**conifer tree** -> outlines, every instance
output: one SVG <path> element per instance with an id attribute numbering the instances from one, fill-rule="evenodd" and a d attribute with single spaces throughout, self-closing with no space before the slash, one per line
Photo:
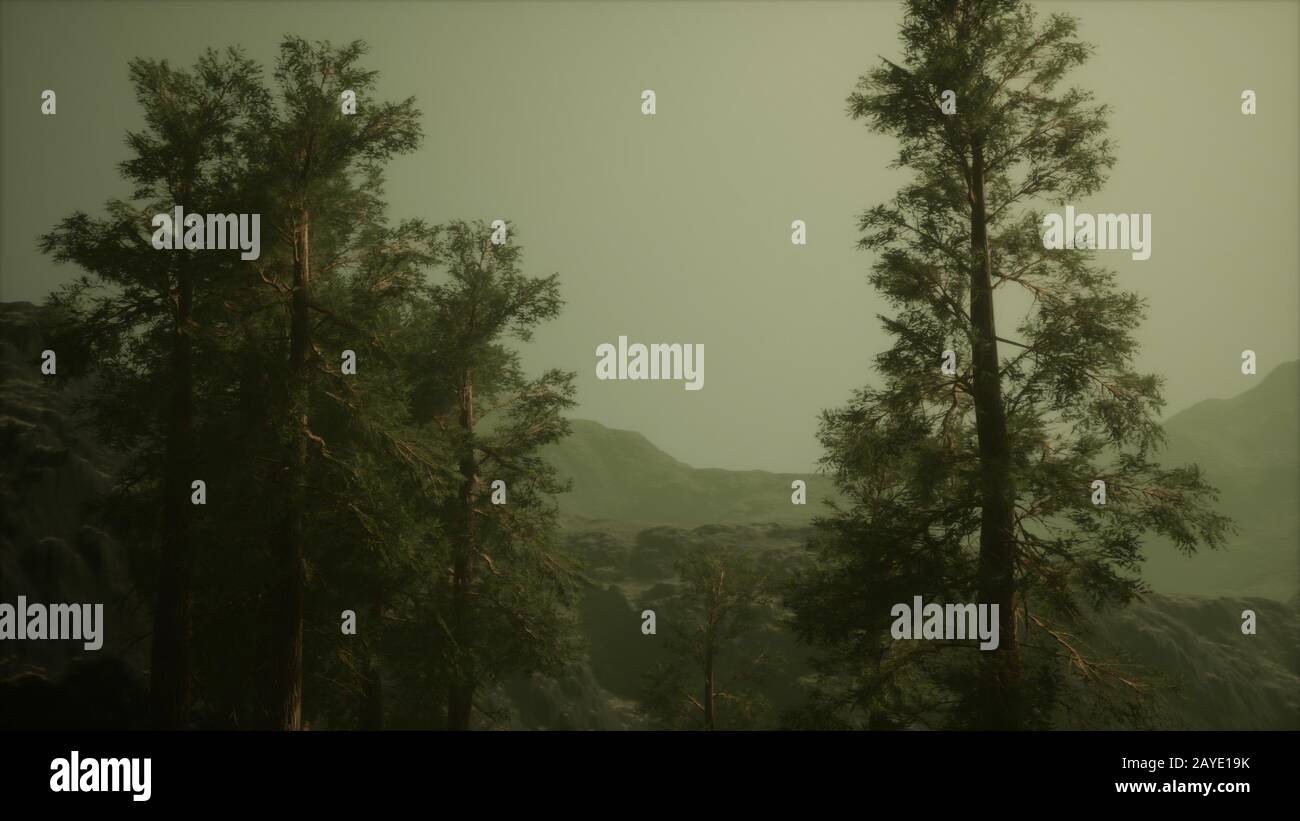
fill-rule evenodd
<path id="1" fill-rule="evenodd" d="M 664 726 L 683 729 L 751 729 L 768 706 L 756 687 L 772 661 L 765 653 L 747 653 L 742 641 L 750 635 L 770 597 L 769 583 L 753 559 L 730 547 L 697 549 L 675 563 L 681 590 L 657 607 L 667 627 L 664 638 L 670 658 L 650 673 L 643 704 L 647 713 Z"/>
<path id="2" fill-rule="evenodd" d="M 189 704 L 196 663 L 202 680 L 200 723 L 221 726 L 301 727 L 307 544 L 320 597 L 311 605 L 319 643 L 310 660 L 323 688 L 316 720 L 334 727 L 353 719 L 375 726 L 383 720 L 378 660 L 386 598 L 413 593 L 399 582 L 426 568 L 414 546 L 427 540 L 432 513 L 418 505 L 451 487 L 434 439 L 411 424 L 397 341 L 425 270 L 437 258 L 437 231 L 417 222 L 387 224 L 380 166 L 392 154 L 413 149 L 420 135 L 413 101 L 383 104 L 370 98 L 376 75 L 357 67 L 361 42 L 339 49 L 287 37 L 277 65 L 281 102 L 275 106 L 255 64 L 236 51 L 206 53 L 189 73 L 150 61 L 133 61 L 132 74 L 149 129 L 127 137 L 135 155 L 121 166 L 140 203 L 110 202 L 108 219 L 75 214 L 42 240 L 44 250 L 91 272 L 51 299 L 66 321 L 58 331 L 81 356 L 66 361 L 100 374 L 93 412 L 106 441 L 132 456 L 112 507 L 115 529 L 131 543 L 158 534 L 162 554 L 143 586 L 156 590 L 153 678 L 155 707 L 164 726 L 182 726 L 192 717 Z M 263 231 L 262 255 L 246 262 L 234 251 L 154 249 L 150 217 L 178 206 L 188 213 L 259 214 Z M 357 608 L 367 619 L 365 637 L 339 644 L 340 608 Z M 340 708 L 338 660 L 365 694 Z M 190 482 L 200 477 L 209 488 L 205 515 L 195 518 Z M 345 376 L 339 362 L 344 349 L 369 365 Z M 343 88 L 361 97 L 356 114 L 344 114 L 339 101 Z M 270 553 L 249 549 L 270 539 Z"/>
<path id="3" fill-rule="evenodd" d="M 494 231 L 483 223 L 454 222 L 445 227 L 445 280 L 430 286 L 412 324 L 414 339 L 406 344 L 414 421 L 437 431 L 446 441 L 458 474 L 456 494 L 438 509 L 450 550 L 430 593 L 439 632 L 432 661 L 445 669 L 447 691 L 445 727 L 460 730 L 471 728 L 475 696 L 481 688 L 511 673 L 553 670 L 568 655 L 575 573 L 567 559 L 555 549 L 556 512 L 550 499 L 562 488 L 552 468 L 537 456 L 538 449 L 565 436 L 570 428 L 560 412 L 572 405 L 574 374 L 551 369 L 532 380 L 526 377 L 509 339 L 528 341 L 537 325 L 556 316 L 561 308 L 557 275 L 530 278 L 520 271 L 521 250 L 509 224 L 503 242 L 493 242 Z"/>
<path id="4" fill-rule="evenodd" d="M 426 547 L 441 538 L 434 512 L 439 501 L 455 491 L 453 463 L 444 441 L 415 425 L 409 412 L 410 383 L 402 367 L 403 343 L 412 339 L 406 325 L 427 270 L 440 256 L 438 230 L 413 220 L 390 229 L 379 222 L 361 231 L 350 247 L 356 263 L 347 265 L 345 279 L 325 279 L 315 296 L 330 315 L 317 325 L 314 338 L 321 353 L 317 393 L 311 405 L 312 431 L 319 436 L 325 457 L 313 465 L 308 541 L 313 547 L 314 600 L 307 606 L 308 623 L 316 626 L 319 647 L 305 659 L 309 681 L 346 691 L 333 693 L 335 706 L 315 705 L 310 712 L 335 725 L 382 729 L 389 711 L 384 698 L 384 678 L 411 678 L 409 657 L 386 661 L 390 620 L 414 621 L 420 612 L 412 606 L 425 592 L 421 580 L 430 572 Z M 337 622 L 343 609 L 353 610 L 361 624 L 355 636 L 342 636 Z M 434 625 L 418 624 L 427 636 Z"/>
<path id="5" fill-rule="evenodd" d="M 849 114 L 900 143 L 897 164 L 915 175 L 892 201 L 863 214 L 861 247 L 875 253 L 871 283 L 896 310 L 883 321 L 895 344 L 875 359 L 884 385 L 859 390 L 847 407 L 824 413 L 820 434 L 827 466 L 849 502 L 818 523 L 819 566 L 789 591 L 801 637 L 823 647 L 824 696 L 831 713 L 874 726 L 934 725 L 1010 729 L 1049 725 L 1066 666 L 1092 680 L 1115 682 L 1073 637 L 1091 605 L 1124 602 L 1144 589 L 1139 577 L 1143 533 L 1161 532 L 1186 551 L 1222 545 L 1229 523 L 1211 510 L 1214 492 L 1195 466 L 1165 469 L 1152 460 L 1159 443 L 1160 378 L 1134 371 L 1135 331 L 1145 306 L 1085 249 L 1046 250 L 1039 231 L 1044 218 L 1034 206 L 1069 203 L 1099 190 L 1115 158 L 1105 133 L 1107 110 L 1082 89 L 1058 87 L 1091 53 L 1068 15 L 1041 20 L 1020 0 L 909 0 L 901 30 L 903 58 L 872 69 L 849 99 Z M 888 632 L 891 605 L 916 597 L 1000 606 L 1000 647 L 987 653 L 949 642 L 891 642 Z M 1013 332 L 1015 302 L 1006 293 L 1019 289 L 1028 308 Z M 1095 480 L 1106 481 L 1106 503 L 1092 503 Z M 955 352 L 957 367 L 944 373 L 945 351 Z M 943 110 L 947 90 L 955 93 L 955 112 Z"/>
<path id="6" fill-rule="evenodd" d="M 151 244 L 154 214 L 228 212 L 236 181 L 246 168 L 236 135 L 266 114 L 268 101 L 257 65 L 233 48 L 222 53 L 208 49 L 190 70 L 174 68 L 167 61 L 133 60 L 129 72 L 147 127 L 126 137 L 133 155 L 119 166 L 124 177 L 134 185 L 134 202 L 114 200 L 100 220 L 78 211 L 41 239 L 42 250 L 89 272 L 50 298 L 62 310 L 64 325 L 55 332 L 82 350 L 81 368 L 94 368 L 100 393 L 92 409 L 100 434 L 132 460 L 124 475 L 152 478 L 144 484 L 129 482 L 119 486 L 119 503 L 162 512 L 159 520 L 143 515 L 137 534 L 150 543 L 158 538 L 157 571 L 144 585 L 155 591 L 152 643 L 151 688 L 156 724 L 180 728 L 188 723 L 191 695 L 191 482 L 199 476 L 194 453 L 198 384 L 204 377 L 195 370 L 194 346 L 207 344 L 205 316 L 210 315 L 238 252 L 195 253 L 191 250 L 155 249 Z M 184 227 L 172 226 L 178 239 Z"/>
<path id="7" fill-rule="evenodd" d="M 257 166 L 250 192 L 260 197 L 266 233 L 279 239 L 278 248 L 254 266 L 259 277 L 281 297 L 288 316 L 287 356 L 284 368 L 278 372 L 286 386 L 278 410 L 282 409 L 283 470 L 276 478 L 281 521 L 269 540 L 277 562 L 271 619 L 271 684 L 267 704 L 272 727 L 300 729 L 302 720 L 303 625 L 310 461 L 327 459 L 328 446 L 312 428 L 310 408 L 321 365 L 312 317 L 339 318 L 316 298 L 326 276 L 341 276 L 341 269 L 358 262 L 355 256 L 362 229 L 374 221 L 381 207 L 379 169 L 388 158 L 414 150 L 422 135 L 413 98 L 394 103 L 373 99 L 377 74 L 358 65 L 367 48 L 359 41 L 340 48 L 286 36 L 274 71 L 282 99 L 271 121 L 260 125 L 264 140 L 249 139 Z M 341 103 L 345 90 L 354 92 L 358 100 L 356 114 L 345 113 Z"/>

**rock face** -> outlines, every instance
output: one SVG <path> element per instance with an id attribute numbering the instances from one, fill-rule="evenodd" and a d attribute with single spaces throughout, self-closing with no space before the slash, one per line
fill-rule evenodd
<path id="1" fill-rule="evenodd" d="M 1300 729 L 1300 628 L 1296 607 L 1265 598 L 1228 599 L 1191 596 L 1154 596 L 1103 618 L 1100 627 L 1105 639 L 1128 659 L 1159 672 L 1166 686 L 1161 694 L 1176 726 L 1198 729 Z M 1242 612 L 1250 608 L 1257 616 L 1256 635 L 1242 635 Z"/>
<path id="2" fill-rule="evenodd" d="M 28 303 L 0 303 L 0 451 L 4 454 L 0 480 L 0 601 L 14 604 L 19 594 L 41 603 L 104 603 L 103 649 L 87 652 L 79 641 L 11 640 L 0 645 L 0 726 L 53 726 L 50 722 L 73 726 L 116 726 L 134 721 L 143 703 L 142 669 L 147 659 L 147 611 L 133 598 L 121 548 L 102 528 L 99 518 L 117 460 L 98 445 L 76 415 L 75 406 L 87 389 L 86 380 L 66 380 L 40 374 L 40 355 L 44 347 L 40 309 Z"/>

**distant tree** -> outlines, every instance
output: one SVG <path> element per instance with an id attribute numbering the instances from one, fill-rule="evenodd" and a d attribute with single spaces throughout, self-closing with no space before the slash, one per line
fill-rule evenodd
<path id="1" fill-rule="evenodd" d="M 881 320 L 897 341 L 875 360 L 885 385 L 859 390 L 847 407 L 824 414 L 820 434 L 827 466 L 849 503 L 818 523 L 819 569 L 803 575 L 788 593 L 802 638 L 823 647 L 824 694 L 839 714 L 856 713 L 869 727 L 918 724 L 1009 729 L 1047 725 L 1057 707 L 1061 671 L 1069 667 L 1091 680 L 1121 681 L 1084 653 L 1072 633 L 1086 618 L 1085 603 L 1124 602 L 1144 588 L 1138 576 L 1143 533 L 1162 532 L 1185 551 L 1221 545 L 1230 522 L 1212 511 L 1213 492 L 1195 466 L 1164 469 L 1150 459 L 1159 442 L 1160 379 L 1132 370 L 1143 300 L 1117 289 L 1114 274 L 1094 264 L 1087 250 L 1045 251 L 1033 200 L 1063 203 L 1097 192 L 1113 162 L 1112 145 L 1104 136 L 1107 110 L 1080 89 L 1056 90 L 1066 73 L 1084 62 L 1092 49 L 1075 38 L 1076 20 L 1055 14 L 1040 24 L 1030 7 L 1017 0 L 913 0 L 905 4 L 902 63 L 886 61 L 863 78 L 849 100 L 849 113 L 900 142 L 897 164 L 916 174 L 894 199 L 863 214 L 861 247 L 876 253 L 871 282 L 898 312 Z M 947 642 L 891 642 L 887 633 L 892 605 L 913 598 L 999 605 L 1001 646 L 989 653 Z M 994 299 L 999 289 L 1022 289 L 1028 307 L 1013 340 L 995 325 Z M 1106 481 L 1106 505 L 1092 504 L 1092 481 Z M 948 89 L 956 94 L 956 113 L 944 114 L 940 102 Z M 956 353 L 956 373 L 941 371 L 945 349 Z"/>
<path id="2" fill-rule="evenodd" d="M 731 547 L 698 548 L 674 564 L 681 586 L 678 593 L 657 607 L 657 623 L 663 626 L 669 661 L 659 665 L 648 676 L 642 706 L 651 718 L 667 727 L 704 730 L 753 728 L 768 706 L 757 687 L 773 661 L 763 651 L 754 654 L 744 640 L 750 637 L 771 599 L 767 577 L 759 573 L 753 560 Z"/>
<path id="3" fill-rule="evenodd" d="M 437 512 L 451 549 L 429 594 L 439 632 L 431 659 L 447 676 L 446 728 L 462 730 L 471 728 L 475 693 L 510 673 L 552 670 L 569 655 L 572 624 L 570 611 L 577 582 L 574 567 L 555 549 L 556 513 L 551 496 L 563 489 L 552 468 L 537 456 L 538 449 L 565 436 L 570 428 L 560 412 L 573 405 L 574 374 L 551 369 L 529 380 L 507 339 L 530 340 L 535 326 L 558 315 L 561 305 L 556 274 L 535 279 L 520 272 L 521 250 L 509 225 L 505 242 L 493 244 L 491 229 L 483 223 L 455 222 L 445 227 L 446 279 L 429 287 L 412 315 L 410 339 L 404 345 L 414 421 L 442 436 L 457 471 L 458 490 Z M 505 504 L 494 504 L 492 484 L 504 481 Z"/>

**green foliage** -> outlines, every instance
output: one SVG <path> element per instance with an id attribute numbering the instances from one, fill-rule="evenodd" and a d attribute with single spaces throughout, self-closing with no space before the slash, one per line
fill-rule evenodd
<path id="1" fill-rule="evenodd" d="M 1082 250 L 1044 252 L 1038 229 L 1043 215 L 1026 207 L 1034 200 L 1064 202 L 1098 191 L 1114 158 L 1105 133 L 1106 110 L 1080 89 L 1057 90 L 1061 79 L 1090 55 L 1071 18 L 1056 14 L 1040 23 L 1030 7 L 1014 0 L 915 0 L 909 3 L 901 34 L 905 59 L 870 71 L 849 99 L 849 113 L 900 142 L 897 165 L 913 169 L 916 177 L 894 199 L 863 214 L 861 247 L 875 254 L 870 282 L 897 312 L 880 318 L 896 342 L 875 359 L 884 386 L 858 390 L 846 407 L 824 413 L 819 436 L 827 452 L 823 462 L 847 501 L 818 523 L 818 568 L 802 575 L 788 592 L 801 638 L 823 648 L 821 720 L 865 726 L 975 726 L 981 698 L 979 650 L 952 642 L 891 642 L 889 607 L 917 595 L 948 603 L 979 601 L 982 507 L 988 474 L 977 417 L 977 350 L 1002 343 L 1007 353 L 995 359 L 1011 463 L 1007 489 L 1014 497 L 1014 583 L 1019 640 L 1024 649 L 1024 703 L 1017 705 L 1029 727 L 1050 724 L 1066 670 L 1114 685 L 1120 702 L 1135 690 L 1099 672 L 1070 637 L 1086 623 L 1089 608 L 1128 601 L 1145 589 L 1139 577 L 1143 534 L 1163 534 L 1185 550 L 1221 546 L 1230 523 L 1211 509 L 1215 494 L 1195 466 L 1167 469 L 1152 460 L 1163 438 L 1155 417 L 1162 405 L 1159 378 L 1132 370 L 1143 303 Z M 1030 306 L 1011 340 L 974 321 L 973 274 L 983 263 L 974 212 L 980 163 L 993 291 L 1023 289 Z M 939 95 L 948 88 L 957 93 L 957 114 L 942 114 Z M 947 348 L 957 352 L 958 372 L 948 376 L 938 367 Z M 1091 482 L 1106 481 L 1106 505 L 1092 504 Z"/>
<path id="2" fill-rule="evenodd" d="M 521 251 L 511 226 L 505 243 L 493 244 L 489 227 L 481 222 L 454 222 L 446 227 L 445 276 L 419 291 L 401 335 L 402 360 L 413 422 L 444 444 L 458 472 L 459 492 L 435 507 L 438 520 L 451 536 L 437 562 L 452 571 L 440 575 L 428 593 L 437 608 L 437 631 L 427 663 L 453 672 L 452 681 L 472 691 L 520 672 L 555 671 L 572 655 L 573 608 L 581 579 L 576 567 L 558 549 L 553 495 L 565 489 L 537 450 L 568 435 L 568 424 L 560 413 L 573 405 L 573 374 L 551 369 L 533 380 L 526 376 L 508 339 L 527 341 L 536 325 L 559 314 L 558 276 L 528 277 L 520 271 Z M 505 482 L 506 504 L 492 504 L 492 484 Z"/>
<path id="3" fill-rule="evenodd" d="M 770 717 L 770 706 L 758 688 L 777 661 L 763 652 L 751 656 L 748 640 L 761 624 L 771 598 L 770 581 L 749 554 L 729 546 L 694 548 L 674 564 L 681 585 L 671 598 L 656 603 L 657 620 L 661 619 L 668 660 L 656 666 L 648 675 L 641 707 L 660 726 L 679 729 L 752 729 Z"/>
<path id="4" fill-rule="evenodd" d="M 504 338 L 528 339 L 533 326 L 559 313 L 558 277 L 525 278 L 518 245 L 490 246 L 483 224 L 389 223 L 381 170 L 389 157 L 415 149 L 422 135 L 415 101 L 381 102 L 375 72 L 361 68 L 362 42 L 339 48 L 289 37 L 282 44 L 270 93 L 257 66 L 236 50 L 204 53 L 191 71 L 139 59 L 130 68 L 148 127 L 127 137 L 133 155 L 120 168 L 135 190 L 135 202 L 113 201 L 102 219 L 74 213 L 40 241 L 44 251 L 87 272 L 49 300 L 59 317 L 60 374 L 90 374 L 96 385 L 88 412 L 104 441 L 127 457 L 107 514 L 114 534 L 131 546 L 138 587 L 148 598 L 164 587 L 163 559 L 178 540 L 164 529 L 160 512 L 178 474 L 207 482 L 207 505 L 186 510 L 184 591 L 193 623 L 186 632 L 193 703 L 187 723 L 221 727 L 260 727 L 277 720 L 277 638 L 268 627 L 282 617 L 283 533 L 297 520 L 305 548 L 302 670 L 306 726 L 443 726 L 446 687 L 460 676 L 485 685 L 511 673 L 555 670 L 568 657 L 576 575 L 554 543 L 553 493 L 563 489 L 536 450 L 568 433 L 559 412 L 573 404 L 572 375 L 552 370 L 530 379 Z M 189 213 L 261 213 L 262 254 L 245 262 L 236 251 L 158 251 L 150 246 L 152 216 L 180 205 Z M 458 508 L 464 458 L 509 484 L 509 504 L 494 507 L 476 486 L 474 548 L 487 570 L 474 584 L 472 606 L 453 635 L 448 568 L 467 531 Z M 455 389 L 468 369 L 491 429 L 460 429 Z M 181 391 L 194 411 L 186 426 L 177 426 L 161 399 Z M 353 90 L 360 101 L 355 116 L 340 112 L 341 91 Z M 356 613 L 357 635 L 339 630 L 344 609 Z M 344 350 L 356 355 L 356 374 L 342 372 Z M 290 456 L 300 438 L 307 443 L 301 465 Z M 435 285 L 440 265 L 448 281 Z"/>

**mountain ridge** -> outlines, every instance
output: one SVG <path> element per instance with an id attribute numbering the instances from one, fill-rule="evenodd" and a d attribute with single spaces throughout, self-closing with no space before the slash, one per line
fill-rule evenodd
<path id="1" fill-rule="evenodd" d="M 1146 543 L 1144 575 L 1157 593 L 1172 594 L 1263 596 L 1287 602 L 1300 592 L 1300 517 L 1295 500 L 1300 499 L 1300 364 L 1300 360 L 1278 364 L 1255 384 L 1233 397 L 1205 399 L 1163 421 L 1167 441 L 1155 458 L 1167 467 L 1197 463 L 1211 484 L 1220 489 L 1218 509 L 1235 519 L 1238 529 L 1225 550 L 1203 551 L 1192 557 L 1181 555 L 1171 543 L 1153 535 Z M 831 478 L 822 474 L 694 467 L 664 452 L 640 432 L 611 428 L 593 420 L 571 419 L 572 435 L 542 452 L 564 478 L 573 480 L 573 490 L 557 498 L 566 527 L 571 530 L 664 526 L 686 527 L 772 523 L 787 526 L 808 526 L 836 494 Z M 798 479 L 807 482 L 807 504 L 793 505 L 791 483 Z"/>

